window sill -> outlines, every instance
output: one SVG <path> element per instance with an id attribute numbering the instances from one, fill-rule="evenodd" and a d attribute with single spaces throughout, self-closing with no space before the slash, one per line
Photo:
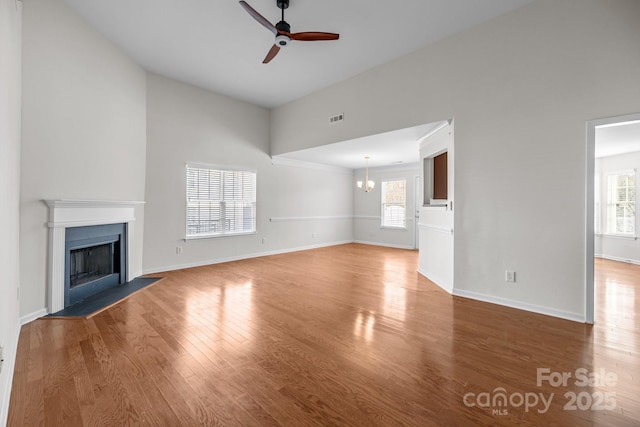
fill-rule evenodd
<path id="1" fill-rule="evenodd" d="M 594 235 L 609 238 L 619 239 L 630 240 L 637 240 L 638 238 L 637 236 L 633 235 L 612 234 L 602 233 L 597 233 Z"/>
<path id="2" fill-rule="evenodd" d="M 380 226 L 380 229 L 394 230 L 405 231 L 407 230 L 407 228 L 406 226 L 402 227 L 384 226 Z"/>
<path id="3" fill-rule="evenodd" d="M 236 233 L 218 234 L 188 235 L 182 240 L 186 241 L 193 240 L 198 240 L 216 238 L 234 237 L 255 235 L 258 233 L 255 231 L 253 232 Z"/>

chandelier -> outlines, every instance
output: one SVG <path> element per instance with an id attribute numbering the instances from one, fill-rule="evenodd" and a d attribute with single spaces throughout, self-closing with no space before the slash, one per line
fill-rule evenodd
<path id="1" fill-rule="evenodd" d="M 366 156 L 365 158 L 366 162 L 366 166 L 365 181 L 357 181 L 357 187 L 360 189 L 364 190 L 365 192 L 369 192 L 373 190 L 375 185 L 375 181 L 369 180 L 368 169 L 368 162 L 370 157 Z"/>

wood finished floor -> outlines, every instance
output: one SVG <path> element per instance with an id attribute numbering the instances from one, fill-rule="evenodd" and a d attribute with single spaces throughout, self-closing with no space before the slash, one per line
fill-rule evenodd
<path id="1" fill-rule="evenodd" d="M 596 260 L 597 324 L 592 326 L 451 296 L 417 273 L 417 252 L 352 244 L 165 273 L 166 279 L 89 319 L 38 319 L 21 328 L 9 413 L 9 426 L 112 426 L 135 425 L 166 426 L 311 426 L 462 426 L 467 425 L 640 426 L 640 335 L 638 328 L 640 266 Z M 615 384 L 579 387 L 571 377 L 566 386 L 537 385 L 536 368 L 549 368 L 551 372 L 573 372 L 580 368 L 617 374 Z M 566 410 L 567 392 L 588 393 L 577 402 L 585 408 L 587 399 L 609 391 L 606 403 L 616 402 L 612 410 Z M 547 412 L 542 403 L 528 409 L 519 405 L 519 395 L 533 403 L 533 393 L 552 399 Z M 509 400 L 506 406 L 491 405 L 501 386 Z M 478 407 L 489 397 L 489 407 Z"/>

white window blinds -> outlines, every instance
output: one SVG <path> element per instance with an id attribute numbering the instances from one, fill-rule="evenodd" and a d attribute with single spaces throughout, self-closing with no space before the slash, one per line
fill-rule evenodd
<path id="1" fill-rule="evenodd" d="M 186 172 L 187 220 L 187 237 L 213 236 L 254 233 L 256 229 L 256 173 L 252 171 L 216 169 L 192 165 L 187 165 Z"/>
<path id="2" fill-rule="evenodd" d="M 386 181 L 382 181 L 381 194 L 382 192 L 382 220 L 381 227 L 406 228 L 406 180 L 402 179 L 403 180 Z"/>

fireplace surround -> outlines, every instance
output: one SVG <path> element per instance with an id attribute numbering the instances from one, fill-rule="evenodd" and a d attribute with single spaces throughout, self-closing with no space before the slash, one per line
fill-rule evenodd
<path id="1" fill-rule="evenodd" d="M 70 262 L 70 255 L 66 243 L 67 232 L 79 227 L 96 226 L 112 224 L 121 224 L 124 229 L 122 247 L 126 255 L 124 261 L 128 266 L 132 266 L 134 262 L 134 239 L 135 207 L 144 202 L 81 200 L 55 199 L 57 200 L 44 200 L 49 208 L 49 236 L 48 243 L 49 253 L 48 260 L 47 285 L 48 313 L 54 313 L 65 308 L 65 276 L 66 264 Z M 132 267 L 121 273 L 127 282 L 135 278 Z M 109 244 L 106 240 L 103 244 Z"/>
<path id="2" fill-rule="evenodd" d="M 66 228 L 65 235 L 65 308 L 93 295 L 119 285 L 125 284 L 127 267 L 126 258 L 126 224 L 118 223 Z"/>

